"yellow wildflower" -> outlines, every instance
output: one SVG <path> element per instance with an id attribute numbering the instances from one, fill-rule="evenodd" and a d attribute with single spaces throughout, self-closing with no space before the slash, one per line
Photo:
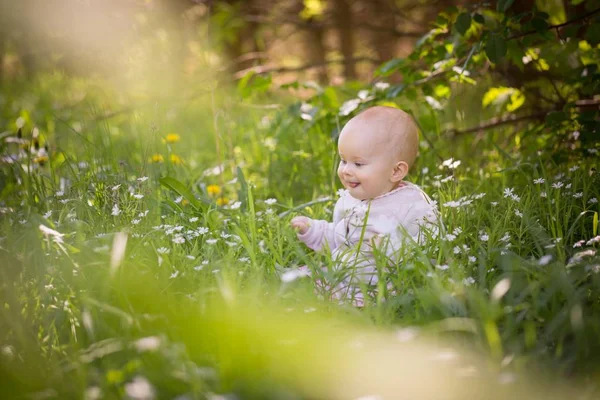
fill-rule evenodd
<path id="1" fill-rule="evenodd" d="M 33 160 L 33 162 L 40 165 L 44 165 L 48 160 L 48 156 L 46 155 L 40 155 L 42 156 L 35 157 Z"/>
<path id="2" fill-rule="evenodd" d="M 161 163 L 164 161 L 164 157 L 160 154 L 155 154 L 150 157 L 149 161 L 153 163 Z"/>
<path id="3" fill-rule="evenodd" d="M 224 197 L 221 197 L 217 199 L 216 204 L 220 206 L 228 205 L 229 201 L 228 199 Z"/>
<path id="4" fill-rule="evenodd" d="M 180 135 L 176 133 L 169 133 L 163 141 L 164 143 L 173 144 L 171 143 L 176 143 L 180 141 Z"/>
<path id="5" fill-rule="evenodd" d="M 217 185 L 211 184 L 213 185 L 208 185 L 207 190 L 208 194 L 211 196 L 216 196 L 220 194 L 221 192 L 221 188 Z"/>
<path id="6" fill-rule="evenodd" d="M 186 206 L 189 205 L 189 201 L 187 199 L 183 199 L 181 203 L 182 206 Z"/>
<path id="7" fill-rule="evenodd" d="M 182 164 L 184 163 L 183 159 L 181 159 L 178 155 L 172 154 L 170 156 L 170 160 L 173 164 L 178 165 Z"/>

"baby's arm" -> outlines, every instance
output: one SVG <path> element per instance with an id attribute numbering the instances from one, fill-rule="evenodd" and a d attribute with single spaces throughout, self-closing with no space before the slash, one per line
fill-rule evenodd
<path id="1" fill-rule="evenodd" d="M 324 220 L 317 220 L 302 216 L 294 217 L 291 221 L 291 226 L 298 231 L 297 235 L 299 240 L 305 243 L 310 248 L 316 251 L 321 251 L 326 243 L 331 251 L 337 247 L 335 240 L 335 227 L 340 218 L 340 212 L 341 206 L 339 200 L 336 204 L 334 212 L 334 221 L 330 223 Z"/>

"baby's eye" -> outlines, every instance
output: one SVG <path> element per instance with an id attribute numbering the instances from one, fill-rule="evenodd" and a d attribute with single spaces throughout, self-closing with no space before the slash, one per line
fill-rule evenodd
<path id="1" fill-rule="evenodd" d="M 340 159 L 340 163 L 342 164 L 346 164 L 346 161 L 342 159 L 341 161 Z"/>
<path id="2" fill-rule="evenodd" d="M 354 163 L 356 167 L 360 167 L 364 165 L 364 164 L 356 162 L 357 163 Z"/>

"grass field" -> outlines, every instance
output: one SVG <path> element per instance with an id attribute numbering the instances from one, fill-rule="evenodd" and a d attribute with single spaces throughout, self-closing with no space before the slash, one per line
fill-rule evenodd
<path id="1" fill-rule="evenodd" d="M 420 159 L 408 177 L 438 202 L 445 228 L 439 237 L 405 255 L 406 263 L 380 273 L 392 286 L 360 309 L 328 300 L 330 293 L 313 285 L 320 267 L 332 264 L 327 256 L 313 253 L 298 241 L 288 222 L 296 214 L 329 220 L 337 194 L 335 131 L 346 119 L 323 117 L 322 98 L 306 104 L 292 99 L 269 99 L 274 108 L 257 101 L 254 105 L 222 93 L 180 104 L 158 102 L 131 109 L 115 94 L 86 83 L 54 75 L 6 93 L 2 104 L 0 157 L 0 245 L 2 317 L 0 323 L 2 398 L 361 398 L 380 388 L 382 393 L 394 393 L 392 370 L 403 370 L 415 398 L 433 398 L 428 381 L 410 373 L 431 371 L 431 380 L 448 373 L 422 364 L 419 338 L 432 338 L 441 359 L 453 357 L 447 347 L 470 353 L 479 361 L 464 365 L 447 365 L 478 384 L 462 385 L 439 378 L 458 399 L 476 392 L 507 399 L 522 381 L 528 384 L 539 374 L 581 389 L 580 399 L 598 395 L 600 341 L 600 257 L 597 253 L 600 182 L 597 171 L 597 149 L 573 147 L 573 158 L 561 159 L 536 144 L 535 129 L 481 133 L 453 138 L 440 133 L 452 112 L 435 114 L 425 105 L 416 107 L 404 99 L 396 103 L 414 113 L 423 128 Z M 380 353 L 344 353 L 343 346 L 364 333 L 366 346 L 378 346 Z M 315 278 L 289 272 L 308 264 Z M 396 348 L 415 336 L 415 347 Z M 535 387 L 530 397 L 542 396 Z"/>

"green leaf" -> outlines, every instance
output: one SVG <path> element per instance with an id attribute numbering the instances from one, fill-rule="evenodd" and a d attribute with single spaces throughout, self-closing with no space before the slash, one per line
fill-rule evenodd
<path id="1" fill-rule="evenodd" d="M 247 201 L 248 197 L 248 185 L 242 170 L 239 166 L 236 168 L 237 178 L 237 179 L 240 184 L 240 189 L 238 192 L 238 197 L 242 203 L 241 208 L 242 212 L 246 210 L 248 205 Z"/>
<path id="2" fill-rule="evenodd" d="M 593 222 L 593 236 L 596 236 L 598 231 L 598 212 L 596 212 L 594 213 Z"/>
<path id="3" fill-rule="evenodd" d="M 546 117 L 546 123 L 549 125 L 555 125 L 560 123 L 566 120 L 568 118 L 567 117 L 566 113 L 562 111 L 557 111 L 559 112 L 550 112 Z"/>
<path id="4" fill-rule="evenodd" d="M 239 80 L 237 87 L 238 91 L 242 97 L 246 98 L 250 96 L 254 93 L 259 93 L 267 91 L 271 85 L 271 76 L 269 75 L 265 76 L 256 74 L 254 71 L 250 71 Z"/>
<path id="5" fill-rule="evenodd" d="M 464 12 L 460 14 L 459 14 L 456 20 L 455 25 L 456 30 L 462 35 L 463 35 L 463 37 L 470 27 L 471 23 L 471 15 L 468 13 Z"/>
<path id="6" fill-rule="evenodd" d="M 536 17 L 531 20 L 531 24 L 533 28 L 537 31 L 542 31 L 547 30 L 549 26 L 547 21 L 541 18 L 537 17 Z"/>
<path id="7" fill-rule="evenodd" d="M 498 35 L 491 35 L 488 39 L 485 46 L 485 51 L 490 61 L 496 64 L 506 55 L 507 51 L 507 46 L 506 42 L 504 38 Z"/>
<path id="8" fill-rule="evenodd" d="M 191 205 L 196 209 L 200 208 L 200 203 L 191 192 L 186 185 L 174 178 L 170 177 L 164 177 L 159 179 L 159 183 L 163 186 L 188 200 Z"/>
<path id="9" fill-rule="evenodd" d="M 480 24 L 484 24 L 485 23 L 485 19 L 484 16 L 478 13 L 475 13 L 473 16 L 473 20 L 478 23 Z"/>
<path id="10" fill-rule="evenodd" d="M 505 13 L 512 5 L 514 1 L 515 0 L 498 0 L 497 5 L 497 11 L 501 13 Z"/>
<path id="11" fill-rule="evenodd" d="M 595 23 L 597 24 L 591 24 L 588 28 L 585 35 L 586 40 L 592 45 L 594 46 L 600 43 L 600 23 Z"/>
<path id="12" fill-rule="evenodd" d="M 401 67 L 405 64 L 405 60 L 401 58 L 397 58 L 389 61 L 381 65 L 375 72 L 375 76 L 388 76 L 395 72 Z"/>

